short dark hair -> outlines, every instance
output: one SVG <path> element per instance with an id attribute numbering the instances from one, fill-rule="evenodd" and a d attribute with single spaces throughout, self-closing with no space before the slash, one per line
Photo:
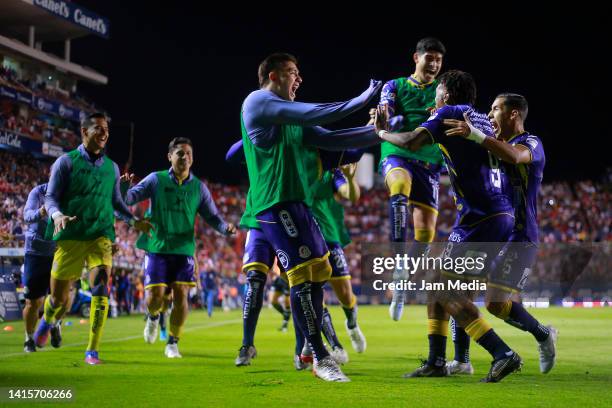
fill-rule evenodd
<path id="1" fill-rule="evenodd" d="M 457 70 L 450 70 L 441 75 L 438 79 L 439 83 L 445 87 L 449 95 L 448 105 L 457 105 L 461 104 L 474 105 L 476 101 L 477 91 L 475 81 L 471 74 Z"/>
<path id="2" fill-rule="evenodd" d="M 518 110 L 523 121 L 525 121 L 527 117 L 528 111 L 528 103 L 525 97 L 521 95 L 513 93 L 501 93 L 495 98 L 503 98 L 503 104 L 511 109 L 515 109 Z"/>
<path id="3" fill-rule="evenodd" d="M 103 119 L 108 120 L 106 115 L 102 112 L 94 112 L 84 117 L 81 121 L 81 128 L 88 128 L 94 124 L 94 120 L 97 119 Z"/>
<path id="4" fill-rule="evenodd" d="M 171 153 L 176 149 L 177 149 L 179 145 L 186 144 L 187 144 L 193 148 L 193 147 L 192 143 L 190 139 L 185 137 L 174 137 L 170 142 L 168 146 L 168 152 Z"/>
<path id="5" fill-rule="evenodd" d="M 262 87 L 266 85 L 269 81 L 268 77 L 270 72 L 282 68 L 285 63 L 290 62 L 297 64 L 297 58 L 290 54 L 286 53 L 279 53 L 274 53 L 265 58 L 260 64 L 258 70 L 259 85 Z"/>
<path id="6" fill-rule="evenodd" d="M 438 52 L 445 56 L 446 52 L 446 49 L 442 42 L 436 38 L 432 37 L 428 37 L 421 39 L 417 42 L 416 49 L 416 53 L 421 54 L 428 52 Z"/>

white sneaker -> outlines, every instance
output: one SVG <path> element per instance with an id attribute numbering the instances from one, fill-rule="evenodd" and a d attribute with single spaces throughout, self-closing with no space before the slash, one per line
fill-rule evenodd
<path id="1" fill-rule="evenodd" d="M 174 344 L 167 344 L 165 348 L 165 356 L 169 358 L 182 358 L 182 356 L 179 352 L 177 343 L 172 343 Z"/>
<path id="2" fill-rule="evenodd" d="M 475 372 L 472 365 L 471 362 L 463 363 L 456 360 L 453 360 L 446 363 L 446 366 L 449 374 L 460 374 L 471 375 Z"/>
<path id="3" fill-rule="evenodd" d="M 159 322 L 159 318 L 155 320 L 151 320 L 148 316 L 145 326 L 144 331 L 144 338 L 145 342 L 151 344 L 155 343 L 157 337 Z"/>
<path id="4" fill-rule="evenodd" d="M 335 362 L 341 365 L 348 363 L 349 359 L 348 353 L 343 348 L 339 347 L 335 347 L 330 352 L 331 357 L 332 357 Z"/>
<path id="5" fill-rule="evenodd" d="M 313 367 L 313 373 L 318 377 L 326 381 L 335 382 L 350 382 L 350 379 L 343 373 L 338 365 L 330 355 L 318 361 L 315 361 Z"/>
<path id="6" fill-rule="evenodd" d="M 547 326 L 550 334 L 548 338 L 542 342 L 538 343 L 538 351 L 540 356 L 539 358 L 540 372 L 545 374 L 551 371 L 555 364 L 556 360 L 556 345 L 558 334 L 558 330 L 551 326 Z"/>
<path id="7" fill-rule="evenodd" d="M 405 290 L 393 290 L 393 296 L 392 301 L 389 307 L 389 313 L 391 318 L 395 321 L 399 321 L 402 317 L 405 299 Z"/>
<path id="8" fill-rule="evenodd" d="M 350 338 L 353 349 L 358 353 L 362 353 L 366 350 L 367 344 L 366 339 L 358 325 L 356 325 L 353 329 L 349 329 L 347 323 L 349 322 L 345 320 L 345 326 L 348 334 Z"/>

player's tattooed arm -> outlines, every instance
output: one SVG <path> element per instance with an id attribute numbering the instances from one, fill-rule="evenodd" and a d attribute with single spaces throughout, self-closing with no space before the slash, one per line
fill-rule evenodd
<path id="1" fill-rule="evenodd" d="M 450 128 L 445 131 L 446 136 L 460 136 L 477 143 L 492 153 L 498 158 L 505 162 L 516 165 L 530 163 L 532 159 L 531 151 L 526 147 L 519 144 L 513 145 L 493 137 L 488 137 L 483 133 L 472 125 L 468 117 L 464 115 L 465 121 L 450 119 L 445 119 L 442 123 Z"/>

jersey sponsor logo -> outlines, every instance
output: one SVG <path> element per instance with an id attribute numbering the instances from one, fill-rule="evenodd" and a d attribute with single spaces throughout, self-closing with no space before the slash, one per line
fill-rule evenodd
<path id="1" fill-rule="evenodd" d="M 278 259 L 281 264 L 281 265 L 285 270 L 288 269 L 290 259 L 288 255 L 285 251 L 279 250 L 277 250 L 276 253 Z"/>
<path id="2" fill-rule="evenodd" d="M 306 259 L 310 257 L 312 253 L 308 246 L 304 245 L 303 245 L 299 247 L 298 252 L 299 256 L 303 259 Z"/>
<path id="3" fill-rule="evenodd" d="M 298 232 L 297 228 L 288 211 L 282 209 L 279 213 L 279 217 L 285 229 L 285 230 L 290 237 L 294 238 L 298 237 Z"/>

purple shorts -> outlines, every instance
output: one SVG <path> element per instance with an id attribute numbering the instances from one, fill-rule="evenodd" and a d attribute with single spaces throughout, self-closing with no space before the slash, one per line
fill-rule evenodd
<path id="1" fill-rule="evenodd" d="M 464 216 L 458 225 L 454 226 L 444 252 L 444 258 L 483 259 L 479 263 L 482 267 L 456 273 L 452 271 L 445 271 L 446 275 L 468 279 L 486 279 L 500 254 L 501 250 L 510 238 L 514 225 L 514 217 L 506 212 L 486 217 L 479 217 L 468 215 Z"/>
<path id="2" fill-rule="evenodd" d="M 274 260 L 275 254 L 274 250 L 266 238 L 262 230 L 252 228 L 248 230 L 245 244 L 242 271 L 255 270 L 265 273 L 272 267 Z"/>
<path id="3" fill-rule="evenodd" d="M 307 263 L 313 263 L 325 257 L 328 253 L 328 249 L 320 230 L 309 208 L 303 202 L 286 202 L 275 205 L 256 216 L 266 238 L 274 250 L 279 263 L 283 270 L 289 274 L 295 269 Z"/>
<path id="4" fill-rule="evenodd" d="M 398 156 L 392 155 L 385 158 L 381 163 L 381 171 L 384 179 L 392 169 L 399 168 L 405 169 L 411 176 L 412 180 L 412 184 L 408 201 L 412 205 L 421 206 L 433 209 L 437 212 L 438 206 L 439 178 L 442 166 Z"/>
<path id="5" fill-rule="evenodd" d="M 169 286 L 173 283 L 177 283 L 192 286 L 196 286 L 195 265 L 193 256 L 166 254 L 161 254 L 147 253 L 145 256 L 144 266 L 145 280 L 144 284 L 146 289 L 156 286 Z"/>
<path id="6" fill-rule="evenodd" d="M 513 234 L 508 242 L 504 245 L 495 261 L 488 278 L 489 284 L 510 291 L 522 291 L 526 284 L 528 278 L 536 261 L 538 250 L 538 245 L 532 242 L 523 234 Z"/>
<path id="7" fill-rule="evenodd" d="M 330 256 L 329 260 L 332 267 L 331 279 L 350 279 L 350 275 L 347 261 L 342 247 L 339 243 L 326 242 L 330 252 Z"/>

